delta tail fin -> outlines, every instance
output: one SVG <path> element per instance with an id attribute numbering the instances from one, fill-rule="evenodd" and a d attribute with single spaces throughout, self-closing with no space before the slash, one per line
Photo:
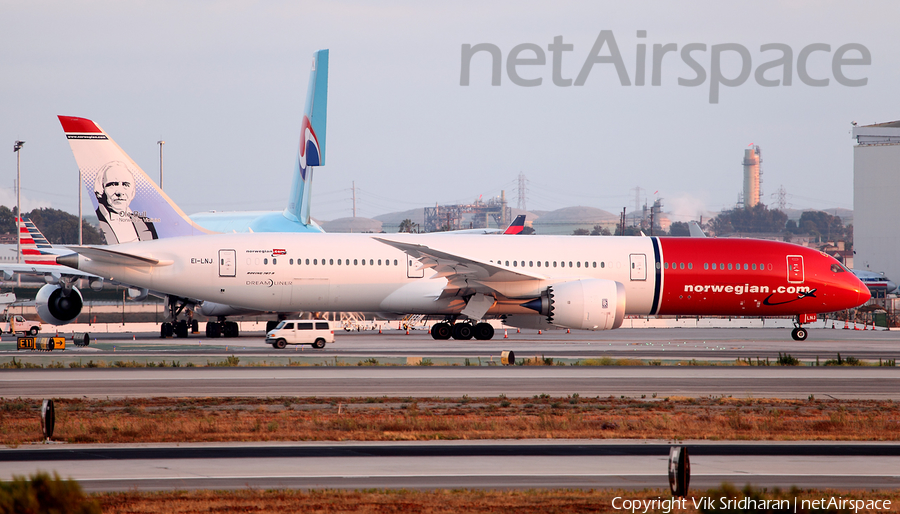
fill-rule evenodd
<path id="1" fill-rule="evenodd" d="M 83 183 L 100 222 L 100 227 L 108 245 L 143 240 L 204 234 L 212 232 L 194 223 L 98 125 L 89 119 L 65 116 L 58 116 L 79 168 Z"/>
<path id="2" fill-rule="evenodd" d="M 297 159 L 292 178 L 291 190 L 288 205 L 284 212 L 286 218 L 306 225 L 310 224 L 310 211 L 311 187 L 314 167 L 325 165 L 328 73 L 329 49 L 323 49 L 314 53 L 301 129 Z"/>
<path id="3" fill-rule="evenodd" d="M 513 235 L 520 234 L 524 230 L 526 215 L 520 213 L 506 229 L 503 233 L 505 235 Z"/>

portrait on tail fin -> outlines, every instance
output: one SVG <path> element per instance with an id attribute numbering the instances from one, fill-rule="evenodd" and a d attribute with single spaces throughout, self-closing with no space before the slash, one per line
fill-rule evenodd
<path id="1" fill-rule="evenodd" d="M 130 206 L 136 192 L 135 173 L 129 169 L 125 163 L 120 161 L 112 161 L 103 165 L 98 174 L 94 186 L 94 190 L 97 200 L 96 214 L 99 221 L 99 226 L 108 244 L 118 244 L 130 242 L 157 239 L 158 235 L 152 221 L 143 213 L 133 211 Z"/>

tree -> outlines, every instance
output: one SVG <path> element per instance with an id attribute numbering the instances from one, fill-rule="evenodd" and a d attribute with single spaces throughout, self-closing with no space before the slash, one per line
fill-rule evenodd
<path id="1" fill-rule="evenodd" d="M 840 218 L 821 211 L 804 211 L 796 224 L 788 223 L 787 230 L 793 233 L 808 233 L 826 241 L 843 240 L 847 237 L 848 233 Z M 849 230 L 850 238 L 852 241 L 852 230 Z"/>
<path id="2" fill-rule="evenodd" d="M 684 222 L 674 222 L 670 225 L 669 234 L 671 236 L 690 236 L 690 229 L 688 224 Z"/>
<path id="3" fill-rule="evenodd" d="M 78 244 L 78 217 L 54 208 L 40 208 L 25 214 L 37 227 L 52 244 Z M 83 244 L 105 244 L 105 240 L 98 229 L 82 221 Z"/>
<path id="4" fill-rule="evenodd" d="M 605 236 L 611 235 L 611 233 L 608 228 L 604 227 L 600 225 L 595 225 L 590 233 L 590 235 L 594 236 L 601 235 L 607 235 Z"/>
<path id="5" fill-rule="evenodd" d="M 784 231 L 788 216 L 780 210 L 769 210 L 763 203 L 750 208 L 738 208 L 721 213 L 712 220 L 712 227 L 716 235 L 725 235 L 733 232 L 760 233 L 764 232 L 773 233 L 780 233 Z"/>
<path id="6" fill-rule="evenodd" d="M 590 235 L 590 231 L 588 229 L 582 228 L 578 228 L 573 231 L 573 235 L 581 236 L 582 235 Z"/>
<path id="7" fill-rule="evenodd" d="M 15 221 L 15 214 L 14 209 L 11 209 L 5 206 L 0 206 L 0 233 L 8 233 L 15 234 L 16 230 Z"/>
<path id="8" fill-rule="evenodd" d="M 412 220 L 407 218 L 401 221 L 399 228 L 399 232 L 412 233 L 415 225 Z"/>

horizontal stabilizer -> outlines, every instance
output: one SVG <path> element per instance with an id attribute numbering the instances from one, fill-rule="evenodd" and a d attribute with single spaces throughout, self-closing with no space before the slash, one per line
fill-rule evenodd
<path id="1" fill-rule="evenodd" d="M 170 265 L 174 262 L 170 260 L 162 260 L 120 252 L 98 247 L 75 246 L 67 247 L 77 254 L 88 258 L 93 261 L 125 266 L 140 267 L 166 266 Z M 77 257 L 73 254 L 58 257 L 56 262 L 72 267 L 77 267 Z"/>

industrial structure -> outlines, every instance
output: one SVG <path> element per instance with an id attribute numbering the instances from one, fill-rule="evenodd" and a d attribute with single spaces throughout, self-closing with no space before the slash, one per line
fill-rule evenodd
<path id="1" fill-rule="evenodd" d="M 883 272 L 889 278 L 896 281 L 900 274 L 900 262 L 897 258 L 900 253 L 900 224 L 889 222 L 893 217 L 894 206 L 900 193 L 900 121 L 862 126 L 855 126 L 851 134 L 856 141 L 853 152 L 854 174 L 854 250 L 856 254 L 854 261 L 854 268 L 875 272 Z"/>
<path id="2" fill-rule="evenodd" d="M 761 191 L 761 165 L 762 161 L 760 147 L 753 144 L 751 148 L 745 149 L 743 161 L 743 204 L 745 208 L 749 209 L 759 204 Z"/>
<path id="3" fill-rule="evenodd" d="M 441 205 L 424 208 L 424 232 L 431 232 L 472 228 L 504 228 L 510 223 L 511 219 L 510 209 L 507 203 L 505 191 L 501 191 L 501 196 L 484 201 L 480 198 L 471 204 Z M 493 218 L 494 224 L 490 223 Z"/>

